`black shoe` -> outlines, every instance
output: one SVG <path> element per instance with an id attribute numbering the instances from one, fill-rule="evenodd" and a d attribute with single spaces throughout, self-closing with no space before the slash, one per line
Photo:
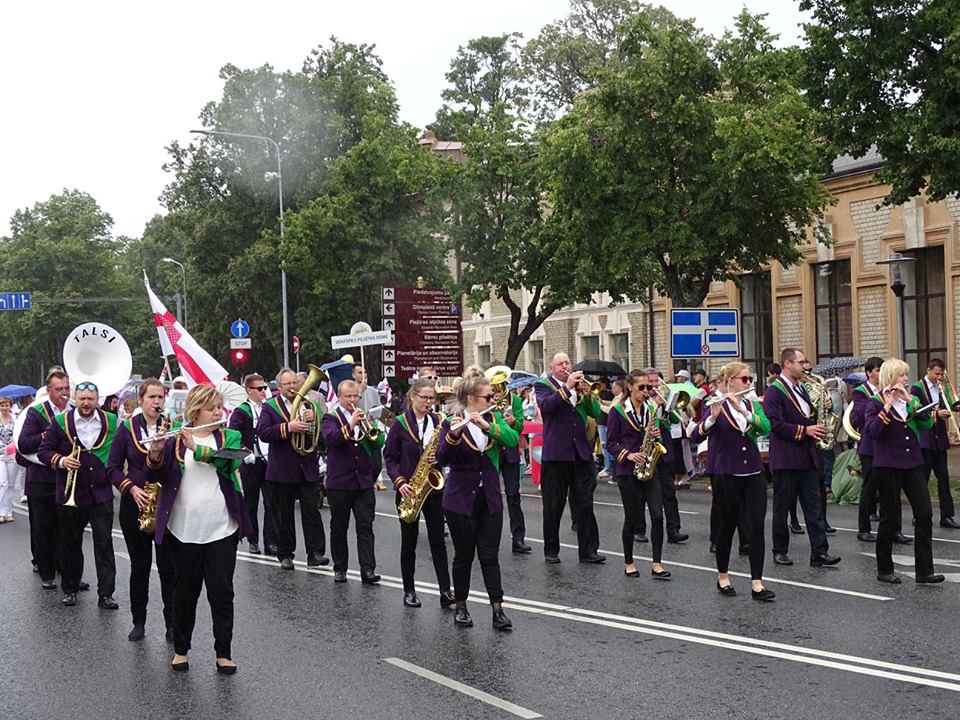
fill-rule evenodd
<path id="1" fill-rule="evenodd" d="M 78 591 L 82 592 L 91 590 L 90 589 L 90 584 L 86 582 L 81 580 L 78 585 Z"/>
<path id="2" fill-rule="evenodd" d="M 730 584 L 723 586 L 721 586 L 718 580 L 717 585 L 718 592 L 725 597 L 733 597 L 737 595 L 735 588 Z"/>
<path id="3" fill-rule="evenodd" d="M 684 533 L 678 533 L 668 538 L 668 542 L 673 544 L 677 544 L 682 543 L 689 539 L 689 535 Z"/>
<path id="4" fill-rule="evenodd" d="M 442 608 L 447 608 L 452 607 L 455 603 L 455 599 L 453 593 L 449 590 L 445 590 L 440 593 L 440 604 Z"/>
<path id="5" fill-rule="evenodd" d="M 589 556 L 580 558 L 580 563 L 600 564 L 605 563 L 606 557 L 599 553 L 595 553 Z"/>
<path id="6" fill-rule="evenodd" d="M 336 570 L 334 573 L 334 582 L 339 583 L 346 583 L 347 579 L 346 572 L 342 570 Z"/>
<path id="7" fill-rule="evenodd" d="M 644 533 L 638 533 L 640 534 L 635 534 L 634 538 L 635 542 L 644 543 L 648 543 L 649 541 L 647 535 Z"/>
<path id="8" fill-rule="evenodd" d="M 774 562 L 776 565 L 787 566 L 791 566 L 794 564 L 787 554 L 784 553 L 780 554 L 774 554 Z"/>
<path id="9" fill-rule="evenodd" d="M 310 567 L 325 566 L 329 564 L 329 559 L 325 555 L 317 553 L 312 553 L 308 555 L 307 562 L 307 566 Z"/>
<path id="10" fill-rule="evenodd" d="M 960 525 L 955 521 L 953 517 L 949 517 L 941 520 L 939 524 L 941 528 L 956 529 L 960 529 Z"/>
<path id="11" fill-rule="evenodd" d="M 545 563 L 550 564 L 559 564 L 561 561 L 559 557 L 555 555 L 545 555 Z"/>
<path id="12" fill-rule="evenodd" d="M 77 603 L 77 593 L 66 593 L 61 601 L 64 606 L 75 606 Z"/>
<path id="13" fill-rule="evenodd" d="M 473 623 L 469 613 L 465 607 L 455 609 L 454 624 L 461 627 L 473 627 Z"/>
<path id="14" fill-rule="evenodd" d="M 858 540 L 865 542 L 869 542 L 873 543 L 876 542 L 877 537 L 871 530 L 866 532 L 858 532 L 857 536 Z"/>
<path id="15" fill-rule="evenodd" d="M 512 629 L 512 622 L 507 617 L 501 609 L 493 610 L 492 621 L 492 625 L 494 629 L 503 631 Z"/>
<path id="16" fill-rule="evenodd" d="M 42 580 L 41 584 L 42 588 L 47 589 L 56 589 L 57 585 L 55 578 L 51 579 Z"/>
<path id="17" fill-rule="evenodd" d="M 248 552 L 251 554 L 261 554 L 261 550 L 259 546 L 256 542 L 250 542 L 248 545 Z"/>
<path id="18" fill-rule="evenodd" d="M 165 640 L 168 642 L 173 642 L 174 638 L 174 632 L 172 626 L 167 626 L 165 632 Z"/>
<path id="19" fill-rule="evenodd" d="M 916 578 L 916 583 L 921 584 L 934 584 L 943 582 L 945 578 L 943 574 L 934 574 L 930 575 Z"/>
<path id="20" fill-rule="evenodd" d="M 217 662 L 215 665 L 218 674 L 227 675 L 234 675 L 237 671 L 237 665 L 221 665 Z"/>
<path id="21" fill-rule="evenodd" d="M 422 604 L 415 592 L 405 592 L 403 596 L 403 606 L 411 608 L 420 608 Z"/>
<path id="22" fill-rule="evenodd" d="M 39 569 L 36 563 L 32 563 L 32 572 L 35 573 L 39 573 Z"/>
<path id="23" fill-rule="evenodd" d="M 272 543 L 268 543 L 270 544 L 266 544 L 264 550 L 266 555 L 276 556 L 278 553 L 278 549 L 276 545 Z"/>
<path id="24" fill-rule="evenodd" d="M 98 607 L 103 608 L 101 609 L 115 610 L 119 608 L 118 602 L 111 596 L 104 596 L 99 598 L 98 603 Z"/>
<path id="25" fill-rule="evenodd" d="M 897 532 L 894 536 L 893 541 L 895 544 L 904 545 L 908 545 L 912 543 L 914 539 L 906 537 L 902 532 Z"/>
<path id="26" fill-rule="evenodd" d="M 836 565 L 842 559 L 838 556 L 832 556 L 825 552 L 824 554 L 812 556 L 810 562 L 810 567 L 819 567 Z"/>
<path id="27" fill-rule="evenodd" d="M 624 572 L 625 576 L 634 578 L 639 577 L 640 573 L 639 574 L 639 570 L 635 569 L 632 571 L 628 571 L 625 567 Z"/>
<path id="28" fill-rule="evenodd" d="M 879 518 L 878 514 L 875 512 L 870 514 L 869 519 L 874 522 L 879 522 Z"/>
<path id="29" fill-rule="evenodd" d="M 769 602 L 773 601 L 776 596 L 774 592 L 765 588 L 760 591 L 751 590 L 751 595 L 753 599 L 758 601 L 765 602 Z"/>
<path id="30" fill-rule="evenodd" d="M 671 572 L 666 570 L 662 570 L 658 571 L 651 568 L 651 574 L 653 578 L 661 580 L 668 580 L 671 576 Z"/>
<path id="31" fill-rule="evenodd" d="M 835 534 L 837 531 L 837 529 L 831 526 L 827 523 L 825 521 L 824 530 L 826 534 Z"/>
<path id="32" fill-rule="evenodd" d="M 292 559 L 293 558 L 285 557 L 280 560 L 280 567 L 285 570 L 294 570 L 294 563 Z"/>
<path id="33" fill-rule="evenodd" d="M 740 556 L 743 557 L 749 556 L 750 550 L 749 545 L 741 545 L 738 551 Z"/>
<path id="34" fill-rule="evenodd" d="M 901 578 L 895 573 L 892 572 L 887 574 L 877 574 L 877 580 L 884 583 L 893 584 L 901 584 Z"/>
<path id="35" fill-rule="evenodd" d="M 189 669 L 189 661 L 183 661 L 178 663 L 171 663 L 171 667 L 174 671 L 179 672 L 187 672 Z"/>
<path id="36" fill-rule="evenodd" d="M 145 630 L 144 625 L 138 624 L 133 626 L 131 630 L 128 634 L 128 641 L 138 641 L 142 640 L 145 636 Z"/>
<path id="37" fill-rule="evenodd" d="M 368 585 L 372 585 L 380 582 L 381 576 L 373 572 L 361 572 L 361 580 L 362 584 Z"/>
<path id="38" fill-rule="evenodd" d="M 532 548 L 524 542 L 520 542 L 518 543 L 513 543 L 512 548 L 512 552 L 518 554 L 529 554 L 532 552 Z"/>
<path id="39" fill-rule="evenodd" d="M 797 534 L 804 534 L 805 532 L 804 528 L 798 523 L 791 523 L 789 526 L 790 532 Z"/>
<path id="40" fill-rule="evenodd" d="M 577 533 L 577 527 L 575 523 L 572 523 L 571 526 L 571 532 L 573 533 Z"/>

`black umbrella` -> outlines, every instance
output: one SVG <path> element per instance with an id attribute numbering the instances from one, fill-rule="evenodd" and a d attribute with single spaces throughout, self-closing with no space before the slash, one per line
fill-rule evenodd
<path id="1" fill-rule="evenodd" d="M 627 374 L 625 369 L 616 362 L 603 360 L 585 360 L 573 366 L 574 370 L 582 372 L 586 375 L 597 377 L 610 377 L 623 376 Z"/>
<path id="2" fill-rule="evenodd" d="M 843 376 L 864 366 L 867 358 L 857 357 L 835 357 L 824 361 L 817 365 L 812 371 L 816 374 L 825 377 L 830 377 Z"/>

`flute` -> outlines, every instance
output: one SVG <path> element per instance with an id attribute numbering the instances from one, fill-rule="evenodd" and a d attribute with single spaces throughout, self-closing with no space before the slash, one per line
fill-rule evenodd
<path id="1" fill-rule="evenodd" d="M 710 407 L 715 404 L 722 402 L 728 399 L 727 395 L 722 395 L 708 399 L 706 403 L 705 402 L 705 407 Z M 755 389 L 752 387 L 733 393 L 734 397 L 740 397 L 749 393 Z"/>
<path id="2" fill-rule="evenodd" d="M 201 429 L 220 427 L 226 424 L 226 420 L 220 420 L 215 422 L 204 424 L 197 426 L 182 426 L 178 429 L 156 434 L 152 437 L 143 439 L 141 442 L 145 444 L 160 440 L 166 440 L 178 436 L 181 430 L 186 430 L 193 431 Z"/>

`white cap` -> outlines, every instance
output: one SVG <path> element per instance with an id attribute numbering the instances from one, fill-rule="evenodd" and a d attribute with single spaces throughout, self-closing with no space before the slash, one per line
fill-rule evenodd
<path id="1" fill-rule="evenodd" d="M 682 377 L 687 380 L 691 380 L 691 375 L 689 371 L 685 369 L 683 369 L 675 373 L 675 377 Z"/>

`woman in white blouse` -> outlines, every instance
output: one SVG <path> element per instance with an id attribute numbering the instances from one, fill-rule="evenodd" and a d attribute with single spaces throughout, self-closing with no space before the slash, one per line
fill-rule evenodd
<path id="1" fill-rule="evenodd" d="M 14 419 L 12 412 L 12 402 L 10 398 L 0 396 L 0 523 L 13 522 L 12 505 L 15 497 L 18 464 L 16 464 L 14 455 L 8 452 L 8 447 L 13 443 Z"/>

